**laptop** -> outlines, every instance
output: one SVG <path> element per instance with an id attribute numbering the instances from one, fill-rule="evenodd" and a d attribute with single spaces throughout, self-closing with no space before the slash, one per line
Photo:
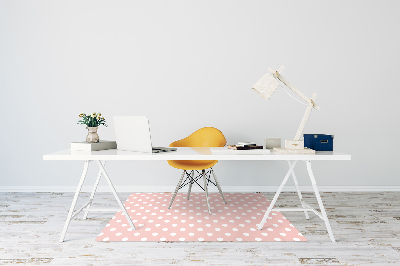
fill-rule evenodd
<path id="1" fill-rule="evenodd" d="M 176 148 L 162 147 L 152 147 L 150 131 L 149 120 L 146 116 L 115 116 L 113 118 L 117 145 L 117 149 L 120 150 L 133 151 L 137 152 L 154 153 L 176 151 Z"/>

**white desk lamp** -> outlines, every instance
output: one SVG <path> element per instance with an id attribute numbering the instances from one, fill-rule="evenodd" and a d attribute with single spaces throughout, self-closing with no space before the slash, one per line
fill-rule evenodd
<path id="1" fill-rule="evenodd" d="M 271 68 L 268 68 L 269 73 L 265 75 L 256 83 L 252 89 L 261 95 L 264 99 L 268 100 L 272 95 L 280 84 L 281 82 L 288 87 L 297 94 L 305 101 L 308 103 L 308 106 L 299 127 L 295 136 L 294 140 L 285 140 L 285 148 L 274 148 L 274 151 L 278 153 L 309 154 L 314 154 L 315 151 L 304 147 L 304 141 L 300 139 L 304 128 L 312 109 L 318 110 L 321 108 L 315 104 L 317 94 L 313 92 L 311 99 L 306 96 L 291 84 L 282 76 L 280 75 L 284 68 L 284 66 L 282 66 L 276 71 Z"/>

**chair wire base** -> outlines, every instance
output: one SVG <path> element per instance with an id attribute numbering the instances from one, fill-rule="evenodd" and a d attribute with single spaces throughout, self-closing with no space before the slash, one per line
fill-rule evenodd
<path id="1" fill-rule="evenodd" d="M 188 171 L 184 170 L 180 180 L 179 181 L 172 198 L 170 204 L 168 208 L 170 209 L 178 191 L 185 186 L 189 185 L 189 187 L 187 199 L 189 199 L 191 191 L 192 185 L 196 183 L 204 192 L 205 190 L 207 204 L 209 213 L 211 214 L 211 209 L 209 204 L 208 189 L 207 187 L 210 183 L 217 187 L 222 198 L 225 204 L 227 204 L 216 176 L 214 171 L 211 167 L 209 170 L 194 170 Z M 203 186 L 197 182 L 203 177 Z M 213 175 L 214 181 L 211 179 L 211 175 Z"/>

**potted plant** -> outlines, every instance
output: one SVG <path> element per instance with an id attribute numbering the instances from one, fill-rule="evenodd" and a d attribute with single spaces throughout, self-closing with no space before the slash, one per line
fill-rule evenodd
<path id="1" fill-rule="evenodd" d="M 99 125 L 103 125 L 107 127 L 107 125 L 104 117 L 101 116 L 101 113 L 97 113 L 93 112 L 91 115 L 87 115 L 84 113 L 79 114 L 79 117 L 81 117 L 81 121 L 80 119 L 77 124 L 82 124 L 86 125 L 86 129 L 88 129 L 88 134 L 86 138 L 87 143 L 96 143 L 100 141 L 98 133 L 97 135 L 97 130 Z"/>

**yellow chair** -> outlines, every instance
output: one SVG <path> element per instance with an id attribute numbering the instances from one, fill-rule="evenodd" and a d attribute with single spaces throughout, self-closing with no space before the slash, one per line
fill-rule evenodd
<path id="1" fill-rule="evenodd" d="M 211 183 L 217 187 L 226 205 L 226 202 L 217 178 L 212 167 L 219 161 L 215 160 L 168 160 L 168 164 L 175 168 L 183 170 L 183 173 L 176 188 L 168 208 L 170 209 L 179 189 L 189 184 L 189 187 L 187 199 L 189 200 L 191 190 L 193 183 L 198 184 L 205 192 L 208 210 L 211 215 L 211 213 L 208 195 L 208 184 Z M 170 147 L 224 147 L 226 143 L 226 139 L 220 130 L 212 127 L 204 127 L 191 134 L 191 135 L 183 139 L 174 142 L 170 144 Z M 197 182 L 203 176 L 204 188 Z M 211 172 L 213 175 L 215 183 L 211 180 Z M 195 170 L 198 174 L 195 178 L 194 174 Z M 211 170 L 206 171 L 209 167 Z M 198 173 L 201 169 L 201 174 Z M 186 179 L 184 180 L 185 175 L 186 175 Z"/>

